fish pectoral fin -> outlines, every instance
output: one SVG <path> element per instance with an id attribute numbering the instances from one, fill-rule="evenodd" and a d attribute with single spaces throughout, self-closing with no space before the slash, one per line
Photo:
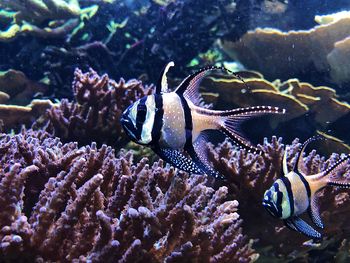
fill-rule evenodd
<path id="1" fill-rule="evenodd" d="M 191 157 L 193 161 L 202 171 L 204 173 L 213 177 L 222 179 L 223 177 L 220 173 L 214 170 L 211 166 L 208 159 L 208 149 L 206 144 L 208 143 L 208 136 L 209 136 L 208 132 L 204 131 L 202 131 L 199 135 L 194 144 L 189 146 L 190 147 L 186 147 L 186 151 L 188 152 Z"/>
<path id="2" fill-rule="evenodd" d="M 171 61 L 165 66 L 160 75 L 157 83 L 156 90 L 156 94 L 167 93 L 168 91 L 168 86 L 167 77 L 166 75 L 170 67 L 174 66 L 175 65 L 173 61 Z"/>
<path id="3" fill-rule="evenodd" d="M 177 168 L 189 173 L 202 174 L 201 170 L 191 159 L 184 155 L 181 151 L 177 150 L 160 148 L 156 147 L 157 148 L 153 148 L 153 151 L 163 159 L 163 160 Z"/>
<path id="4" fill-rule="evenodd" d="M 285 219 L 287 220 L 283 220 L 285 225 L 289 228 L 295 231 L 299 232 L 299 231 L 294 225 L 290 219 Z"/>
<path id="5" fill-rule="evenodd" d="M 297 216 L 290 218 L 284 220 L 284 222 L 286 225 L 286 226 L 311 238 L 316 239 L 321 239 L 322 237 L 321 233 L 320 233 L 312 227 L 306 222 L 299 217 Z"/>
<path id="6" fill-rule="evenodd" d="M 310 206 L 308 211 L 311 218 L 314 223 L 319 227 L 323 229 L 324 227 L 324 225 L 323 225 L 319 210 L 318 199 L 316 197 L 312 197 L 314 198 L 311 198 Z"/>

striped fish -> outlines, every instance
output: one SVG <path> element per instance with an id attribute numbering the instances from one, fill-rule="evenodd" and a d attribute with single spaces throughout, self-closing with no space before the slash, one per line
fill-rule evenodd
<path id="1" fill-rule="evenodd" d="M 206 145 L 209 137 L 208 130 L 219 130 L 231 139 L 240 147 L 253 152 L 260 152 L 260 150 L 249 142 L 240 131 L 239 127 L 241 123 L 251 117 L 269 113 L 283 114 L 286 110 L 268 106 L 261 106 L 246 108 L 242 108 L 226 111 L 216 111 L 203 108 L 199 106 L 200 96 L 198 91 L 199 83 L 210 71 L 217 70 L 221 70 L 236 75 L 224 68 L 218 67 L 211 67 L 202 69 L 195 73 L 186 77 L 174 92 L 168 92 L 168 87 L 166 74 L 169 68 L 175 64 L 171 61 L 164 69 L 158 82 L 155 94 L 144 97 L 128 107 L 123 113 L 121 119 L 121 124 L 133 141 L 139 144 L 148 146 L 165 161 L 180 169 L 190 173 L 207 174 L 216 177 L 221 176 L 210 165 L 207 159 Z"/>
<path id="2" fill-rule="evenodd" d="M 286 159 L 287 153 L 286 149 L 283 160 L 283 171 L 284 175 L 279 179 L 274 182 L 270 189 L 265 192 L 263 201 L 263 205 L 268 212 L 273 216 L 284 220 L 285 225 L 290 228 L 316 240 L 322 239 L 322 234 L 299 217 L 300 215 L 308 211 L 312 221 L 316 226 L 322 229 L 324 228 L 320 215 L 317 199 L 317 192 L 327 186 L 350 187 L 350 181 L 338 176 L 336 180 L 334 176 L 341 167 L 342 169 L 350 158 L 350 154 L 339 160 L 328 169 L 320 173 L 306 176 L 301 170 L 304 164 L 303 157 L 303 153 L 306 147 L 310 142 L 320 138 L 319 135 L 306 140 L 297 154 L 297 161 L 292 171 L 288 171 Z"/>

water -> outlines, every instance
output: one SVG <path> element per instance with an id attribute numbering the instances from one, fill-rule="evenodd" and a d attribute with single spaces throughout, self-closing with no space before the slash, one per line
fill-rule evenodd
<path id="1" fill-rule="evenodd" d="M 181 234 L 200 232 L 172 244 L 165 235 L 157 234 L 144 225 L 144 239 L 133 245 L 144 252 L 126 259 L 132 262 L 146 260 L 158 262 L 175 260 L 178 252 L 180 262 L 210 262 L 217 256 L 218 262 L 232 261 L 238 260 L 236 250 L 227 248 L 225 256 L 218 256 L 232 240 L 224 237 L 226 232 L 217 229 L 238 222 L 238 214 L 243 221 L 239 224 L 247 240 L 236 243 L 243 260 L 262 262 L 280 261 L 307 262 L 347 262 L 349 250 L 347 220 L 350 216 L 346 204 L 350 196 L 347 190 L 329 189 L 321 190 L 320 209 L 325 225 L 323 242 L 317 243 L 295 231 L 284 228 L 281 220 L 270 217 L 262 207 L 263 194 L 281 174 L 284 145 L 292 145 L 288 160 L 290 169 L 296 160 L 296 138 L 303 142 L 315 134 L 321 134 L 329 140 L 313 143 L 308 148 L 304 173 L 311 175 L 323 171 L 334 163 L 340 153 L 349 153 L 350 133 L 350 89 L 350 3 L 346 0 L 236 0 L 139 0 L 87 0 L 15 1 L 0 0 L 0 131 L 12 136 L 20 133 L 21 125 L 59 137 L 62 143 L 76 142 L 79 148 L 94 143 L 100 148 L 104 143 L 113 148 L 118 156 L 122 148 L 134 150 L 133 165 L 148 156 L 150 166 L 159 159 L 151 149 L 131 143 L 119 122 L 122 112 L 132 103 L 146 95 L 153 94 L 163 68 L 172 60 L 175 64 L 167 74 L 169 90 L 173 91 L 185 77 L 202 68 L 210 66 L 223 67 L 237 73 L 241 79 L 222 70 L 212 71 L 201 83 L 199 89 L 203 99 L 199 106 L 219 110 L 226 110 L 256 106 L 270 106 L 287 109 L 284 115 L 266 115 L 246 120 L 236 131 L 254 145 L 263 145 L 266 137 L 265 149 L 274 149 L 270 157 L 238 156 L 234 145 L 223 143 L 226 138 L 216 130 L 210 136 L 211 148 L 208 159 L 213 168 L 226 176 L 226 182 L 211 178 L 198 184 L 181 179 L 188 188 L 200 185 L 210 197 L 221 186 L 228 190 L 215 205 L 232 205 L 226 215 L 228 220 L 216 227 L 205 225 L 213 234 L 201 232 L 195 223 Z M 8 233 L 2 229 L 0 253 L 1 262 L 22 261 L 30 254 L 32 259 L 39 256 L 45 261 L 63 259 L 45 254 L 19 228 Z M 29 185 L 39 182 L 31 191 L 29 186 L 20 190 L 14 207 L 21 207 L 15 217 L 23 216 L 30 217 L 49 177 L 56 178 L 59 171 L 67 172 L 74 166 L 71 162 L 67 167 L 52 168 L 57 174 L 41 172 L 40 179 L 30 179 Z M 34 163 L 25 156 L 13 157 L 8 152 L 6 137 L 0 137 L 0 178 L 5 178 L 15 162 L 20 163 L 20 170 Z M 180 222 L 213 219 L 216 215 L 213 206 L 205 213 L 186 201 L 181 206 Z M 158 191 L 170 192 L 169 187 L 177 179 L 169 172 L 167 179 L 151 178 L 148 186 L 140 186 L 138 190 L 150 191 L 150 198 L 155 202 Z M 56 210 L 55 221 L 67 205 L 68 200 L 76 200 L 76 192 L 86 181 L 76 179 L 65 200 Z M 93 215 L 90 205 L 84 205 L 84 213 L 91 215 L 86 221 L 95 223 L 96 242 L 104 217 Z M 153 216 L 160 211 L 141 202 L 133 207 L 131 200 L 127 206 L 137 210 L 145 205 Z M 90 259 L 93 248 L 78 255 L 69 254 L 68 261 L 79 258 Z M 116 235 L 106 243 L 117 241 L 125 248 L 134 247 Z M 348 165 L 334 174 L 347 182 Z M 157 241 L 144 246 L 148 231 L 158 237 Z M 171 219 L 160 231 L 170 230 L 178 226 Z M 110 223 L 120 220 L 124 207 L 117 216 L 108 214 Z M 76 246 L 78 238 L 72 234 L 65 242 Z M 120 182 L 119 176 L 110 186 L 111 194 Z M 14 222 L 0 219 L 1 229 Z M 19 246 L 4 242 L 12 235 Z M 84 235 L 82 230 L 72 223 L 76 235 Z M 119 256 L 112 253 L 105 260 L 112 262 Z M 28 151 L 40 155 L 36 144 Z M 95 250 L 101 252 L 103 245 L 94 245 Z M 95 168 L 90 177 L 103 170 Z M 282 141 L 276 142 L 271 136 L 281 137 Z M 219 242 L 214 233 L 224 235 Z M 35 136 L 29 132 L 32 144 Z M 240 204 L 225 203 L 237 200 Z M 61 251 L 70 251 L 66 245 Z M 106 207 L 98 208 L 106 213 Z M 260 181 L 259 176 L 268 178 Z M 104 196 L 106 205 L 109 197 Z"/>

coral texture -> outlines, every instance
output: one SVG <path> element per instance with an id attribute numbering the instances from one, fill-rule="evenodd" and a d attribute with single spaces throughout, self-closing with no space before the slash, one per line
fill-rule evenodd
<path id="1" fill-rule="evenodd" d="M 81 27 L 84 25 L 81 21 L 83 16 L 86 18 L 91 18 L 98 10 L 98 5 L 92 5 L 85 8 L 80 8 L 79 1 L 55 0 L 46 1 L 38 0 L 30 0 L 25 2 L 18 0 L 14 0 L 10 1 L 6 0 L 0 0 L 0 8 L 3 8 L 0 15 L 8 20 L 9 24 L 8 28 L 4 31 L 0 31 L 0 42 L 11 41 L 22 34 L 31 34 L 37 36 L 46 38 L 51 37 L 63 37 L 69 34 L 76 28 Z M 45 22 L 49 21 L 52 23 L 45 24 Z"/>
<path id="2" fill-rule="evenodd" d="M 257 247 L 258 251 L 262 251 L 262 256 L 278 256 L 285 259 L 287 258 L 308 257 L 306 251 L 318 248 L 317 245 L 310 245 L 306 242 L 308 238 L 286 228 L 281 220 L 272 218 L 264 209 L 261 204 L 264 193 L 282 173 L 282 169 L 281 165 L 284 152 L 284 146 L 281 139 L 273 137 L 271 142 L 265 140 L 261 148 L 264 152 L 264 155 L 260 156 L 247 153 L 242 150 L 238 151 L 227 141 L 216 147 L 212 146 L 210 150 L 210 158 L 215 166 L 227 179 L 227 185 L 230 199 L 238 199 L 240 203 L 240 214 L 244 224 L 244 229 L 250 238 L 258 238 Z M 318 249 L 330 247 L 337 241 L 346 239 L 349 228 L 347 223 L 350 213 L 349 204 L 350 198 L 348 190 L 332 188 L 326 188 L 319 193 L 320 197 L 321 210 L 322 216 L 325 226 L 324 234 L 328 237 Z M 305 166 L 302 171 L 307 175 L 315 174 L 324 170 L 335 162 L 340 156 L 334 153 L 329 159 L 321 158 L 314 149 L 309 154 L 304 156 Z M 295 155 L 301 145 L 297 139 L 289 146 L 287 160 L 290 171 L 296 160 Z M 349 176 L 350 164 L 337 176 Z"/>
<path id="3" fill-rule="evenodd" d="M 349 82 L 349 74 L 345 74 L 349 71 L 349 67 L 342 65 L 343 59 L 349 58 L 348 48 L 344 48 L 345 40 L 349 35 L 350 13 L 340 12 L 329 16 L 333 19 L 323 19 L 316 17 L 316 21 L 322 24 L 308 30 L 304 30 L 283 32 L 279 30 L 268 28 L 257 28 L 256 30 L 247 32 L 239 41 L 223 41 L 223 47 L 231 56 L 240 60 L 243 64 L 251 69 L 259 70 L 269 78 L 276 78 L 280 77 L 287 78 L 298 76 L 305 76 L 308 74 L 313 74 L 320 77 L 323 73 L 325 77 L 321 79 L 326 82 L 327 78 L 332 77 L 332 81 L 340 84 L 345 82 Z M 340 56 L 344 57 L 341 60 L 335 61 Z"/>
<path id="4" fill-rule="evenodd" d="M 152 93 L 153 86 L 143 86 L 141 81 L 134 79 L 127 81 L 120 79 L 118 83 L 110 79 L 107 74 L 100 76 L 90 68 L 90 72 L 84 73 L 80 69 L 76 69 L 72 86 L 75 99 L 75 103 L 64 99 L 57 105 L 49 110 L 44 118 L 35 123 L 33 127 L 39 127 L 60 138 L 63 142 L 76 141 L 82 145 L 89 144 L 94 141 L 100 145 L 104 143 L 118 147 L 122 147 L 128 140 L 120 124 L 120 116 L 127 106 L 131 104 L 138 99 L 144 96 Z"/>
<path id="5" fill-rule="evenodd" d="M 309 83 L 301 81 L 297 79 L 289 79 L 283 82 L 278 79 L 272 82 L 268 81 L 260 74 L 254 74 L 254 72 L 243 72 L 242 74 L 245 78 L 246 86 L 241 81 L 221 75 L 214 75 L 205 79 L 201 84 L 202 89 L 207 92 L 211 92 L 211 96 L 216 95 L 214 106 L 221 109 L 229 109 L 237 107 L 246 107 L 260 105 L 268 105 L 286 108 L 286 114 L 270 118 L 270 127 L 278 127 L 273 134 L 277 132 L 285 139 L 292 141 L 294 138 L 302 136 L 303 140 L 311 136 L 318 130 L 327 133 L 330 129 L 334 135 L 344 140 L 349 140 L 349 136 L 343 124 L 348 121 L 350 110 L 350 105 L 346 102 L 340 100 L 336 90 L 326 86 L 315 86 Z M 267 136 L 266 128 L 265 130 L 262 137 Z M 257 129 L 256 124 L 253 129 Z M 208 95 L 205 96 L 206 100 Z"/>
<path id="6" fill-rule="evenodd" d="M 176 173 L 173 168 L 164 167 L 161 160 L 150 167 L 144 159 L 134 166 L 130 152 L 122 153 L 119 157 L 115 157 L 114 151 L 105 145 L 98 149 L 95 144 L 80 148 L 74 143 L 62 144 L 59 140 L 42 131 L 23 130 L 20 134 L 12 136 L 4 134 L 0 135 L 0 185 L 2 213 L 0 219 L 0 261 L 36 260 L 42 262 L 55 261 L 82 262 L 249 262 L 256 259 L 257 255 L 251 247 L 252 244 L 242 232 L 241 221 L 237 212 L 238 202 L 234 200 L 228 200 L 228 187 L 221 187 L 216 190 L 205 185 L 206 180 L 204 176 L 189 176 L 184 173 Z"/>
<path id="7" fill-rule="evenodd" d="M 6 71 L 0 72 L 0 93 L 7 93 L 7 99 L 5 100 L 0 98 L 0 103 L 24 105 L 28 104 L 34 96 L 39 97 L 37 96 L 42 95 L 47 92 L 48 88 L 44 83 L 37 83 L 29 79 L 23 72 L 11 69 Z"/>
<path id="8" fill-rule="evenodd" d="M 245 74 L 245 84 L 239 80 L 225 77 L 220 75 L 211 77 L 203 81 L 202 86 L 205 90 L 219 93 L 219 98 L 217 103 L 223 105 L 228 108 L 234 107 L 245 107 L 263 104 L 282 107 L 286 108 L 286 114 L 279 118 L 285 121 L 290 120 L 308 113 L 313 116 L 314 121 L 320 126 L 324 127 L 330 123 L 334 122 L 350 112 L 350 104 L 339 101 L 335 90 L 325 86 L 313 86 L 312 84 L 295 79 L 289 79 L 283 82 L 276 80 L 272 82 L 268 81 L 261 76 L 257 76 Z"/>
<path id="9" fill-rule="evenodd" d="M 36 119 L 45 114 L 46 110 L 52 107 L 53 103 L 49 100 L 38 100 L 34 99 L 30 104 L 26 106 L 10 105 L 4 104 L 0 104 L 0 130 L 10 131 L 12 129 L 17 129 L 23 125 L 30 126 Z"/>

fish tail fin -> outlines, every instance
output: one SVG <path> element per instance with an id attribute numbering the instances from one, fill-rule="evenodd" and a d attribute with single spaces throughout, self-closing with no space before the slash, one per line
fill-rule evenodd
<path id="1" fill-rule="evenodd" d="M 339 160 L 325 171 L 323 172 L 323 176 L 325 180 L 327 183 L 327 185 L 332 186 L 344 188 L 350 188 L 350 177 L 348 176 L 344 176 L 345 174 L 345 170 L 344 173 L 337 173 L 346 167 L 348 165 L 350 165 L 349 162 L 350 158 L 350 154 L 349 154 L 343 158 Z"/>
<path id="2" fill-rule="evenodd" d="M 219 130 L 231 139 L 236 144 L 241 148 L 245 149 L 249 152 L 258 153 L 262 154 L 262 151 L 251 143 L 244 134 L 241 129 L 241 124 L 252 117 L 260 116 L 266 114 L 284 114 L 286 110 L 277 107 L 267 106 L 256 106 L 254 107 L 242 108 L 226 111 L 215 112 L 215 115 L 219 115 L 221 117 L 219 123 Z"/>

